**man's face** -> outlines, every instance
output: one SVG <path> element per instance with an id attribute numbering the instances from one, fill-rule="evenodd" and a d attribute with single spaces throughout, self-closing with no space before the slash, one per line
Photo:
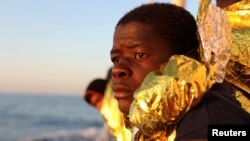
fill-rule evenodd
<path id="1" fill-rule="evenodd" d="M 91 105 L 92 105 L 99 110 L 101 109 L 103 97 L 100 93 L 97 92 L 93 92 L 90 97 L 90 101 Z"/>
<path id="2" fill-rule="evenodd" d="M 114 64 L 112 71 L 112 87 L 115 94 L 115 98 L 118 100 L 118 104 L 119 108 L 123 113 L 128 114 L 130 106 L 133 100 L 133 95 L 135 91 L 141 84 L 144 79 L 149 72 L 159 69 L 161 65 L 169 59 L 170 55 L 170 51 L 168 50 L 167 43 L 160 39 L 150 26 L 136 22 L 130 22 L 126 24 L 118 26 L 115 31 L 113 41 L 113 46 L 111 50 L 111 59 Z"/>

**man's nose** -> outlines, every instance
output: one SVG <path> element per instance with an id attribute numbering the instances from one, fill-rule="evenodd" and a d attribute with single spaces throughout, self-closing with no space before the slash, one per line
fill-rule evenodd
<path id="1" fill-rule="evenodd" d="M 115 65 L 112 70 L 112 76 L 115 78 L 127 78 L 131 76 L 132 72 L 128 65 L 123 64 L 125 63 L 120 63 L 116 65 Z"/>

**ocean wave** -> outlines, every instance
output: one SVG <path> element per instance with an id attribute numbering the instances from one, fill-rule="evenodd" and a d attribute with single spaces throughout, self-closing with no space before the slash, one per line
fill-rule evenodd
<path id="1" fill-rule="evenodd" d="M 103 124 L 103 120 L 99 112 L 82 101 L 81 97 L 69 97 L 53 96 L 55 97 L 47 96 L 19 96 L 10 95 L 12 96 L 5 95 L 7 96 L 0 95 L 0 141 L 64 141 L 91 141 L 97 133 Z"/>

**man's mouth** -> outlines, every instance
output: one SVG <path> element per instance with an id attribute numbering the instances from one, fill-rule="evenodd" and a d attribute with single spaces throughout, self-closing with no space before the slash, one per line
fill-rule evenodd
<path id="1" fill-rule="evenodd" d="M 117 83 L 113 84 L 114 97 L 117 99 L 125 99 L 130 97 L 130 94 L 131 92 L 127 86 L 123 84 L 122 84 Z"/>

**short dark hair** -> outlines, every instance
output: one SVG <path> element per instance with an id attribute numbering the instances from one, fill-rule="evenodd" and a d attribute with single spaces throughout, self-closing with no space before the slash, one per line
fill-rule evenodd
<path id="1" fill-rule="evenodd" d="M 195 51 L 199 47 L 197 35 L 197 27 L 196 22 L 193 16 L 186 10 L 181 7 L 176 6 L 172 4 L 166 3 L 154 3 L 150 4 L 145 4 L 138 7 L 132 10 L 123 16 L 118 22 L 116 26 L 116 27 L 123 24 L 126 24 L 133 21 L 137 22 L 151 26 L 158 36 L 164 40 L 170 45 L 172 50 L 176 54 L 186 54 L 191 51 L 195 49 Z"/>
<path id="2" fill-rule="evenodd" d="M 91 92 L 96 92 L 94 93 L 99 94 L 103 96 L 104 94 L 107 83 L 107 80 L 101 79 L 97 78 L 99 79 L 95 79 L 89 83 L 89 84 L 84 93 L 84 97 L 85 101 L 89 103 L 90 104 L 91 104 L 90 101 L 90 97 L 91 97 L 93 93 Z"/>

